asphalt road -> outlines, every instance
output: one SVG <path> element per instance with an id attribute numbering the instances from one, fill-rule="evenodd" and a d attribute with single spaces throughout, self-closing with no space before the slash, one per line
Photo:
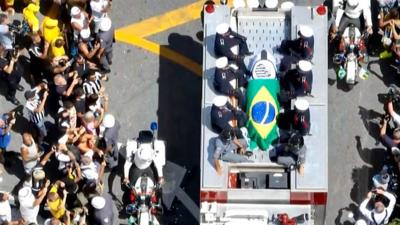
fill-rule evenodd
<path id="1" fill-rule="evenodd" d="M 106 85 L 111 99 L 110 111 L 121 123 L 120 141 L 124 142 L 129 138 L 135 137 L 141 129 L 148 129 L 150 121 L 159 121 L 159 138 L 167 141 L 167 160 L 189 170 L 181 186 L 198 205 L 199 194 L 199 165 L 201 78 L 164 58 L 128 44 L 116 43 L 111 78 Z M 348 93 L 337 81 L 333 69 L 329 70 L 329 128 L 329 191 L 326 224 L 345 225 L 345 215 L 341 214 L 341 208 L 353 207 L 360 203 L 365 195 L 371 182 L 370 177 L 381 168 L 380 163 L 384 150 L 377 140 L 377 132 L 376 118 L 383 110 L 378 94 L 386 93 L 388 85 L 393 82 L 398 85 L 397 76 L 386 64 L 377 62 L 370 65 L 371 74 L 368 80 L 361 81 Z M 191 3 L 194 0 L 171 0 L 167 1 L 151 0 L 120 0 L 113 2 L 112 19 L 116 27 L 122 27 Z M 196 33 L 201 30 L 201 21 L 194 21 L 149 37 L 149 39 L 183 54 L 198 63 L 202 61 L 202 44 L 196 37 Z M 176 202 L 171 212 L 167 212 L 166 224 L 195 224 L 195 220 L 180 202 Z M 4 180 L 0 185 L 0 190 L 11 191 L 18 182 L 18 169 L 14 169 L 4 175 Z M 21 129 L 17 126 L 13 135 L 13 139 L 10 149 L 18 152 L 22 140 L 18 133 Z M 4 100 L 4 86 L 0 90 L 0 113 L 16 108 Z M 113 191 L 120 199 L 119 177 L 114 182 Z M 317 5 L 321 0 L 310 1 L 298 0 L 297 4 L 308 5 Z M 18 98 L 22 101 L 24 96 L 18 92 Z M 124 223 L 123 219 L 119 222 Z"/>

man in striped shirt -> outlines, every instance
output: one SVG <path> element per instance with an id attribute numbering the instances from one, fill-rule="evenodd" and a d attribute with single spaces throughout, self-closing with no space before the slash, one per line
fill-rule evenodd
<path id="1" fill-rule="evenodd" d="M 47 84 L 43 83 L 37 86 L 33 89 L 25 92 L 25 97 L 27 101 L 25 105 L 29 112 L 29 120 L 35 125 L 39 132 L 38 133 L 38 143 L 41 144 L 43 140 L 47 135 L 47 131 L 44 123 L 45 121 L 44 107 L 49 93 L 48 92 Z M 40 94 L 42 91 L 42 98 Z"/>
<path id="2" fill-rule="evenodd" d="M 87 78 L 83 84 L 83 87 L 85 94 L 87 97 L 93 94 L 99 94 L 102 90 L 102 86 L 101 81 L 103 78 L 101 74 L 97 72 L 92 71 Z"/>

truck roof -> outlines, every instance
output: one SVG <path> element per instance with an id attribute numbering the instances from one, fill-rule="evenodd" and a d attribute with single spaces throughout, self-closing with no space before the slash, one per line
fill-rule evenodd
<path id="1" fill-rule="evenodd" d="M 228 186 L 228 169 L 240 166 L 245 166 L 254 168 L 268 166 L 272 166 L 278 169 L 283 167 L 269 161 L 268 151 L 256 151 L 252 157 L 254 163 L 243 163 L 239 164 L 223 163 L 223 174 L 218 177 L 213 162 L 214 142 L 218 134 L 212 131 L 210 114 L 213 98 L 217 95 L 213 87 L 213 82 L 215 70 L 215 63 L 214 46 L 216 30 L 216 26 L 221 23 L 227 23 L 240 34 L 246 36 L 250 51 L 258 53 L 265 49 L 272 49 L 278 65 L 282 56 L 277 53 L 276 49 L 284 39 L 296 39 L 299 25 L 310 25 L 314 30 L 314 42 L 313 75 L 314 79 L 312 93 L 313 97 L 306 97 L 310 103 L 311 123 L 311 135 L 304 137 L 307 150 L 304 176 L 300 176 L 296 171 L 291 172 L 290 189 L 298 192 L 327 191 L 328 185 L 327 171 L 328 165 L 328 93 L 327 80 L 328 76 L 327 53 L 327 31 L 328 23 L 326 15 L 319 16 L 313 8 L 296 6 L 288 13 L 281 11 L 262 11 L 245 8 L 236 9 L 236 13 L 232 14 L 232 9 L 226 5 L 215 6 L 215 12 L 205 15 L 204 20 L 203 73 L 201 131 L 201 190 L 226 190 Z"/>

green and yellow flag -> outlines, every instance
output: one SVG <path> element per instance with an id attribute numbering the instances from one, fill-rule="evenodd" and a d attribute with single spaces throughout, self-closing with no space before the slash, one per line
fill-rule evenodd
<path id="1" fill-rule="evenodd" d="M 258 79 L 249 81 L 247 92 L 247 113 L 249 118 L 247 126 L 249 138 L 251 139 L 250 149 L 254 149 L 257 145 L 261 150 L 267 150 L 273 141 L 274 141 L 278 138 L 277 117 L 279 110 L 278 94 L 280 90 L 279 80 L 273 79 Z"/>

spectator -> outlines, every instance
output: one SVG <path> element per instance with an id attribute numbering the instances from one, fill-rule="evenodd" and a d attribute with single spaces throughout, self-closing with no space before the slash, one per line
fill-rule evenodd
<path id="1" fill-rule="evenodd" d="M 34 34 L 36 34 L 39 30 L 39 20 L 36 15 L 39 12 L 40 8 L 40 4 L 39 0 L 31 0 L 27 3 L 29 4 L 23 9 L 23 15 L 24 19 L 27 23 L 29 25 L 30 31 Z"/>
<path id="2" fill-rule="evenodd" d="M 81 154 L 81 155 L 88 156 L 91 158 L 95 152 L 99 154 L 99 155 L 103 155 L 103 152 L 99 149 L 97 147 L 95 144 L 96 144 L 96 140 L 95 135 L 94 135 L 90 133 L 84 133 L 79 139 L 78 148 Z"/>
<path id="3" fill-rule="evenodd" d="M 105 79 L 105 76 L 104 76 L 97 72 L 93 71 L 92 70 L 89 74 L 89 75 L 83 84 L 83 88 L 87 97 L 93 94 L 99 94 L 102 90 L 104 93 L 104 89 L 102 85 L 101 80 Z"/>
<path id="4" fill-rule="evenodd" d="M 61 182 L 62 181 L 57 181 L 50 189 L 50 190 L 47 197 L 47 204 L 53 217 L 57 219 L 61 219 L 66 217 L 66 213 L 67 211 L 65 207 L 67 196 L 67 192 L 65 189 L 65 183 Z M 61 197 L 58 193 L 61 191 L 63 194 Z"/>
<path id="5" fill-rule="evenodd" d="M 104 194 L 100 196 L 96 196 L 91 199 L 91 207 L 89 211 L 89 215 L 91 216 L 90 224 L 96 225 L 100 225 L 113 224 L 117 221 L 114 221 L 114 210 L 115 206 L 110 195 L 108 194 Z"/>
<path id="6" fill-rule="evenodd" d="M 5 77 L 8 83 L 8 88 L 7 92 L 6 99 L 11 102 L 15 105 L 19 105 L 21 103 L 15 98 L 16 92 L 17 90 L 22 91 L 24 91 L 24 88 L 19 84 L 21 80 L 21 78 L 23 74 L 23 70 L 22 66 L 18 61 L 19 56 L 19 52 L 18 50 L 16 55 L 15 55 L 9 52 L 9 53 L 5 52 L 3 47 L 1 45 L 0 47 L 0 69 L 4 72 L 3 74 Z"/>
<path id="7" fill-rule="evenodd" d="M 77 72 L 80 78 L 81 78 L 84 80 L 88 77 L 91 70 L 93 70 L 97 69 L 96 65 L 95 64 L 88 61 L 80 54 L 79 54 L 76 59 L 75 63 L 73 65 L 73 70 Z"/>
<path id="8" fill-rule="evenodd" d="M 75 129 L 77 126 L 77 115 L 76 110 L 73 103 L 70 101 L 66 101 L 63 103 L 63 107 L 60 107 L 59 112 L 66 110 L 68 114 L 68 123 L 70 126 L 70 128 Z"/>
<path id="9" fill-rule="evenodd" d="M 45 197 L 47 192 L 47 190 L 50 184 L 50 181 L 47 181 L 44 186 L 39 192 L 36 198 L 35 198 L 30 187 L 24 187 L 20 189 L 18 193 L 18 197 L 20 205 L 20 210 L 22 218 L 29 224 L 29 223 L 33 223 L 37 224 L 37 218 L 39 210 L 40 205 Z"/>
<path id="10" fill-rule="evenodd" d="M 72 95 L 74 89 L 79 83 L 79 79 L 78 75 L 76 71 L 66 74 L 58 74 L 55 76 L 54 77 L 54 82 L 56 89 L 57 94 L 58 94 L 65 99 L 66 99 Z M 68 83 L 69 83 L 67 79 L 72 78 L 72 80 L 69 85 Z"/>
<path id="11" fill-rule="evenodd" d="M 6 14 L 0 13 L 0 43 L 7 51 L 12 50 L 13 50 L 13 40 L 12 35 L 9 29 L 10 21 L 9 17 Z"/>
<path id="12" fill-rule="evenodd" d="M 388 113 L 392 118 L 396 125 L 397 126 L 399 126 L 400 124 L 400 115 L 396 113 L 393 106 L 393 102 L 390 98 L 387 104 L 387 111 Z"/>
<path id="13" fill-rule="evenodd" d="M 78 40 L 81 30 L 90 30 L 89 25 L 90 21 L 87 13 L 83 11 L 77 6 L 73 6 L 71 9 L 71 26 L 73 30 L 74 36 L 74 40 Z"/>
<path id="14" fill-rule="evenodd" d="M 382 121 L 381 123 L 380 136 L 384 145 L 388 148 L 390 149 L 394 147 L 398 147 L 398 146 L 400 142 L 400 128 L 396 128 L 393 132 L 393 134 L 391 138 L 386 132 L 387 132 L 387 124 L 389 120 L 388 116 L 387 118 L 386 116 Z"/>
<path id="15" fill-rule="evenodd" d="M 26 174 L 30 175 L 32 172 L 33 168 L 37 166 L 39 159 L 40 161 L 40 156 L 38 147 L 35 142 L 31 134 L 27 133 L 24 133 L 22 137 L 23 141 L 23 143 L 21 147 L 21 155 L 23 164 Z"/>
<path id="16" fill-rule="evenodd" d="M 369 192 L 366 199 L 360 204 L 359 209 L 363 216 L 367 218 L 368 220 L 368 224 L 388 224 L 395 205 L 396 203 L 396 199 L 394 195 L 388 192 L 378 188 L 379 189 L 376 189 L 375 193 L 371 192 Z M 373 209 L 368 209 L 367 204 L 372 200 L 374 207 Z M 387 207 L 386 208 L 383 202 L 384 202 L 384 198 L 385 196 L 388 200 L 389 198 L 389 203 Z"/>
<path id="17" fill-rule="evenodd" d="M 65 42 L 62 36 L 59 36 L 52 40 L 51 45 L 50 43 L 51 48 L 51 52 L 50 57 L 56 60 L 64 57 L 68 58 L 65 53 L 65 49 L 64 48 Z"/>
<path id="18" fill-rule="evenodd" d="M 114 29 L 112 25 L 111 19 L 107 17 L 105 17 L 101 19 L 100 28 L 100 30 L 97 36 L 100 43 L 100 48 L 98 52 L 97 53 L 97 58 L 99 61 L 101 66 L 102 72 L 103 73 L 110 73 L 110 66 L 112 63 L 112 56 L 113 50 L 112 48 L 114 40 Z"/>
<path id="19" fill-rule="evenodd" d="M 104 115 L 104 110 L 102 109 L 100 110 L 100 114 L 97 119 L 92 111 L 88 111 L 90 112 L 85 113 L 83 120 L 83 125 L 86 129 L 87 132 L 96 136 L 97 136 L 97 130 L 102 122 Z"/>
<path id="20" fill-rule="evenodd" d="M 13 200 L 13 196 L 6 192 L 0 192 L 0 224 L 6 224 L 12 221 L 11 207 L 9 201 L 9 200 Z"/>
<path id="21" fill-rule="evenodd" d="M 85 35 L 81 30 L 81 37 L 79 40 L 78 45 L 78 49 L 81 55 L 82 54 L 85 58 L 85 59 L 93 61 L 94 56 L 95 56 L 100 48 L 100 43 L 96 41 L 93 47 L 91 43 L 90 42 L 90 34 L 86 33 Z"/>
<path id="22" fill-rule="evenodd" d="M 86 99 L 84 91 L 82 87 L 77 87 L 74 92 L 74 105 L 76 109 L 78 118 L 80 119 L 79 121 L 79 125 L 80 125 L 83 118 L 83 116 L 86 112 Z"/>
<path id="23" fill-rule="evenodd" d="M 54 19 L 48 16 L 45 16 L 42 23 L 43 35 L 46 42 L 50 44 L 56 38 L 62 35 L 59 27 L 59 23 L 57 19 Z"/>
<path id="24" fill-rule="evenodd" d="M 94 33 L 98 33 L 100 27 L 101 21 L 101 19 L 106 17 L 108 16 L 107 13 L 111 5 L 109 1 L 107 0 L 94 0 L 90 1 L 90 7 L 91 7 L 94 24 Z"/>
<path id="25" fill-rule="evenodd" d="M 15 112 L 10 112 L 12 113 L 6 113 L 1 116 L 0 121 L 0 161 L 4 162 L 4 158 L 3 157 L 4 151 L 7 151 L 7 148 L 10 143 L 11 139 L 11 134 L 10 132 L 12 127 L 15 123 L 16 121 L 15 116 Z"/>
<path id="26" fill-rule="evenodd" d="M 32 43 L 28 50 L 30 57 L 31 64 L 30 65 L 31 70 L 30 70 L 33 76 L 33 83 L 36 84 L 38 80 L 42 80 L 42 74 L 43 68 L 45 65 L 45 61 L 47 60 L 47 56 L 49 47 L 49 43 L 47 42 L 42 43 L 42 37 L 38 34 L 33 34 L 31 38 L 32 39 Z"/>
<path id="27" fill-rule="evenodd" d="M 106 162 L 102 161 L 100 165 L 94 162 L 93 161 L 91 157 L 84 155 L 86 156 L 82 156 L 81 161 L 81 165 L 80 165 L 82 176 L 82 190 L 87 193 L 89 192 L 93 192 L 93 189 L 102 189 L 102 184 L 104 175 L 104 171 L 106 166 Z"/>
<path id="28" fill-rule="evenodd" d="M 49 92 L 48 94 L 48 89 L 47 84 L 43 83 L 41 83 L 33 89 L 25 92 L 25 97 L 27 101 L 25 105 L 25 106 L 28 110 L 29 114 L 29 118 L 30 122 L 34 124 L 38 131 L 38 144 L 42 144 L 43 139 L 47 136 L 47 130 L 44 123 L 45 119 L 44 108 Z M 40 95 L 41 93 L 43 93 L 41 98 Z"/>

